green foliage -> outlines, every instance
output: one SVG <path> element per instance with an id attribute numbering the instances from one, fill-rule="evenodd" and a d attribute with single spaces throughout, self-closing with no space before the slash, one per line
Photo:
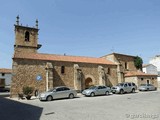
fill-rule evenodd
<path id="1" fill-rule="evenodd" d="M 138 69 L 142 70 L 142 66 L 143 62 L 142 58 L 138 56 L 137 55 L 134 61 L 135 67 Z"/>
<path id="2" fill-rule="evenodd" d="M 23 92 L 25 95 L 29 95 L 33 93 L 33 87 L 26 86 L 24 87 L 23 88 Z"/>

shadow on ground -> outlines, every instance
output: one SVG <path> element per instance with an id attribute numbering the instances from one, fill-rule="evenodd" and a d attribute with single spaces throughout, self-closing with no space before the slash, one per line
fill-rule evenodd
<path id="1" fill-rule="evenodd" d="M 0 119 L 3 120 L 39 120 L 42 113 L 43 108 L 31 105 L 30 105 L 23 103 L 18 102 L 13 100 L 8 99 L 4 97 L 0 97 Z"/>

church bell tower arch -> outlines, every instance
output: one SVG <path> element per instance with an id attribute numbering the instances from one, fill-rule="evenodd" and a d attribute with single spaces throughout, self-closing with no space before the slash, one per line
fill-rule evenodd
<path id="1" fill-rule="evenodd" d="M 36 26 L 34 27 L 28 27 L 28 24 L 27 26 L 23 26 L 22 23 L 20 26 L 19 21 L 19 16 L 17 16 L 17 20 L 15 26 L 14 24 L 15 28 L 15 43 L 14 47 L 15 53 L 20 52 L 29 53 L 27 52 L 32 53 L 37 53 L 37 51 L 41 46 L 42 45 L 38 44 L 38 30 L 39 32 L 38 25 L 38 20 L 36 20 Z"/>

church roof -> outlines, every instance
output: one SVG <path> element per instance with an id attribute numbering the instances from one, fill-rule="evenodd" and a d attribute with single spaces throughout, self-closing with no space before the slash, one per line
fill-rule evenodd
<path id="1" fill-rule="evenodd" d="M 41 60 L 56 61 L 71 62 L 85 63 L 100 64 L 115 65 L 116 65 L 116 64 L 110 61 L 103 58 L 86 57 L 78 56 L 74 56 L 62 55 L 50 54 L 34 53 L 30 54 L 32 53 L 23 54 L 25 53 L 21 54 L 15 54 L 13 58 L 14 60 L 15 58 L 22 59 L 28 59 L 37 60 Z"/>
<path id="2" fill-rule="evenodd" d="M 115 55 L 124 56 L 131 57 L 135 58 L 136 56 L 129 55 L 125 54 L 117 53 L 113 52 L 113 53 L 102 56 L 103 57 L 111 55 Z"/>
<path id="3" fill-rule="evenodd" d="M 0 68 L 0 73 L 12 73 L 12 69 Z"/>
<path id="4" fill-rule="evenodd" d="M 155 74 L 150 74 L 139 71 L 128 71 L 125 75 L 125 77 L 139 76 L 158 76 Z"/>

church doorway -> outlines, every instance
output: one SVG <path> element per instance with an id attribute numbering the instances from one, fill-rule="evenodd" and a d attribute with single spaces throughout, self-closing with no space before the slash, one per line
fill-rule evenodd
<path id="1" fill-rule="evenodd" d="M 87 78 L 85 81 L 85 89 L 86 89 L 93 85 L 92 79 L 91 78 Z"/>

